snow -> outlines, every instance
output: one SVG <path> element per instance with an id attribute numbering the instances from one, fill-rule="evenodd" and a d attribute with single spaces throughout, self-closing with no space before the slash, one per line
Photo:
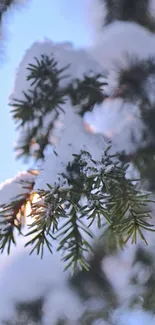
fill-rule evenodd
<path id="1" fill-rule="evenodd" d="M 86 112 L 84 116 L 84 120 L 86 124 L 90 125 L 91 129 L 94 134 L 103 134 L 107 139 L 111 140 L 116 151 L 123 151 L 127 153 L 131 153 L 137 149 L 141 143 L 142 137 L 142 131 L 144 128 L 140 118 L 140 113 L 137 105 L 129 103 L 125 103 L 122 98 L 117 98 L 113 99 L 109 98 L 103 101 L 103 103 L 99 105 L 95 105 L 92 112 Z M 134 135 L 134 141 L 131 140 Z"/>
<path id="2" fill-rule="evenodd" d="M 64 73 L 65 76 L 67 74 L 68 78 L 64 79 L 60 85 L 63 86 L 74 78 L 82 77 L 81 76 L 90 70 L 100 71 L 100 66 L 91 56 L 85 49 L 76 49 L 72 44 L 68 42 L 62 43 L 55 43 L 48 39 L 44 39 L 44 40 L 33 43 L 31 47 L 27 50 L 18 67 L 13 88 L 10 95 L 10 103 L 13 98 L 23 99 L 23 90 L 26 91 L 30 89 L 30 87 L 31 81 L 27 81 L 27 76 L 29 75 L 29 71 L 27 69 L 28 65 L 31 63 L 36 65 L 35 57 L 40 60 L 41 55 L 46 55 L 51 57 L 53 55 L 57 61 L 59 70 L 64 67 L 70 65 Z M 32 85 L 31 89 L 33 89 Z"/>
<path id="3" fill-rule="evenodd" d="M 123 22 L 114 22 L 104 28 L 102 35 L 98 41 L 97 39 L 95 46 L 85 49 L 75 49 L 70 43 L 56 44 L 49 40 L 46 40 L 34 43 L 26 53 L 19 66 L 13 90 L 10 96 L 10 102 L 12 102 L 13 98 L 23 99 L 23 88 L 26 92 L 30 87 L 30 80 L 28 83 L 27 78 L 28 72 L 27 67 L 30 62 L 35 64 L 35 57 L 39 58 L 42 54 L 49 55 L 53 54 L 58 62 L 58 67 L 61 68 L 71 63 L 69 69 L 67 70 L 68 78 L 64 79 L 61 84 L 62 87 L 74 78 L 82 78 L 84 74 L 90 71 L 99 72 L 101 73 L 108 69 L 108 86 L 104 86 L 103 93 L 111 94 L 118 84 L 118 79 L 117 69 L 114 69 L 114 64 L 129 67 L 129 61 L 126 56 L 126 52 L 130 58 L 137 54 L 141 58 L 147 58 L 155 52 L 155 41 L 153 35 L 148 31 L 135 23 Z M 95 107 L 92 116 L 88 113 L 90 119 L 94 118 L 93 124 L 97 124 L 97 132 L 104 134 L 111 132 L 108 128 L 109 121 L 115 124 L 116 114 L 118 118 L 116 106 L 121 106 L 116 104 L 119 100 L 109 103 L 109 110 L 105 102 L 101 110 Z M 115 132 L 118 133 L 118 130 L 122 131 L 127 126 L 136 124 L 139 117 L 133 120 L 128 115 L 125 122 L 124 119 L 126 106 L 125 104 L 119 115 L 118 126 Z M 39 114 L 34 121 L 26 123 L 24 127 L 20 127 L 18 135 L 17 145 L 22 145 L 24 142 L 26 137 L 29 132 L 37 123 Z M 54 117 L 54 113 L 50 112 L 44 116 L 42 127 L 37 134 L 37 138 L 41 134 L 46 133 L 48 126 Z M 49 141 L 54 144 L 59 142 L 59 137 L 55 136 L 51 133 L 49 137 Z M 39 147 L 39 144 L 33 144 L 31 147 L 31 151 L 32 155 Z M 151 77 L 146 82 L 146 89 L 150 87 L 150 83 L 153 88 Z M 124 140 L 123 148 L 124 150 L 125 140 L 118 137 L 118 142 L 122 143 Z M 150 91 L 150 99 L 153 100 L 154 93 Z M 101 120 L 99 119 L 101 111 L 103 111 Z M 135 107 L 130 105 L 131 112 Z M 149 45 L 146 47 L 142 46 L 145 43 Z M 136 40 L 137 41 L 133 42 L 133 35 Z M 129 136 L 128 132 L 126 136 L 127 140 Z M 132 143 L 128 148 L 132 147 Z M 33 88 L 31 85 L 31 91 Z M 139 137 L 138 131 L 137 136 Z"/>
<path id="4" fill-rule="evenodd" d="M 114 61 L 119 60 L 119 64 L 127 64 L 125 53 L 127 52 L 131 55 L 140 55 L 141 58 L 147 59 L 155 50 L 155 41 L 153 35 L 148 31 L 135 23 L 123 22 L 115 22 L 104 28 L 103 36 L 97 43 L 94 48 L 88 50 L 90 51 L 95 63 L 95 59 L 99 63 L 103 71 L 108 67 L 110 71 L 108 78 L 109 83 L 108 88 L 114 89 L 117 85 L 117 76 L 116 71 L 113 70 Z M 129 137 L 136 124 L 135 136 L 139 144 L 141 138 L 140 136 L 142 125 L 139 119 L 139 112 L 135 105 L 124 104 L 121 99 L 107 100 L 101 105 L 97 107 L 95 106 L 92 113 L 86 113 L 84 120 L 93 127 L 95 133 L 101 133 L 107 136 L 119 135 L 115 139 L 114 146 L 121 150 L 125 150 L 128 152 L 135 149 L 133 143 Z M 65 166 L 73 153 L 77 153 L 82 148 L 81 144 L 85 146 L 94 153 L 94 148 L 92 151 L 93 142 L 87 143 L 89 137 L 85 135 L 79 123 L 81 123 L 75 113 L 69 113 L 67 117 L 66 112 L 69 112 L 70 105 L 67 103 L 65 106 L 65 130 L 59 145 L 56 148 L 59 158 L 52 155 L 48 158 L 44 166 L 44 170 L 41 174 L 36 185 L 36 188 L 45 188 L 47 181 L 54 181 L 56 173 L 60 173 L 60 167 L 58 161 L 61 160 L 61 166 Z M 92 62 L 87 60 L 87 65 L 83 71 L 87 72 L 89 69 L 93 69 Z M 74 139 L 72 142 L 72 146 L 68 146 L 70 139 Z M 81 54 L 87 57 L 88 53 L 85 51 Z M 72 75 L 77 77 L 77 72 L 75 74 L 72 69 Z M 82 77 L 82 70 L 81 69 L 78 75 Z M 78 62 L 81 62 L 81 56 L 79 55 Z M 126 108 L 129 108 L 129 114 L 126 113 Z M 133 43 L 133 35 L 137 41 Z M 148 43 L 148 47 L 144 47 L 144 43 Z M 77 137 L 73 136 L 79 133 L 78 142 Z M 51 163 L 54 166 L 51 172 Z M 79 72 L 78 67 L 75 70 Z M 53 158 L 56 162 L 54 164 Z M 71 62 L 74 62 L 72 58 Z M 139 126 L 137 128 L 137 122 Z M 97 150 L 99 151 L 99 146 Z"/>
<path id="5" fill-rule="evenodd" d="M 65 316 L 73 320 L 80 316 L 84 310 L 81 302 L 72 289 L 70 289 L 67 282 L 68 277 L 68 273 L 63 271 L 63 264 L 60 260 L 59 254 L 55 255 L 48 255 L 51 253 L 45 252 L 43 260 L 35 256 L 29 256 L 25 248 L 24 251 L 19 251 L 9 264 L 1 273 L 0 282 L 0 325 L 3 319 L 4 320 L 15 317 L 15 305 L 19 302 L 33 301 L 39 297 L 46 297 L 44 306 L 43 307 L 43 313 L 44 325 L 56 324 L 53 321 L 60 316 Z"/>
<path id="6" fill-rule="evenodd" d="M 155 51 L 155 43 L 154 34 L 153 34 L 141 26 L 135 23 L 127 22 L 116 21 L 104 27 L 102 35 L 99 40 L 96 40 L 94 47 L 89 50 L 93 57 L 103 68 L 112 69 L 112 73 L 117 72 L 117 67 L 128 67 L 128 57 L 132 58 L 136 56 L 141 59 L 146 59 L 153 55 Z M 144 46 L 145 43 L 148 46 Z M 112 79 L 114 78 L 112 75 Z"/>
<path id="7" fill-rule="evenodd" d="M 153 313 L 145 311 L 139 308 L 140 309 L 132 309 L 134 310 L 128 309 L 123 308 L 119 310 L 119 308 L 114 314 L 113 321 L 120 325 L 150 325 L 154 324 L 155 318 Z"/>
<path id="8" fill-rule="evenodd" d="M 37 59 L 41 58 L 41 55 L 46 55 L 50 56 L 54 55 L 54 57 L 58 63 L 58 69 L 64 68 L 70 64 L 69 68 L 65 71 L 64 71 L 63 75 L 69 76 L 60 82 L 60 86 L 63 87 L 69 83 L 73 78 L 77 78 L 82 77 L 84 73 L 88 73 L 91 69 L 97 72 L 101 72 L 101 68 L 100 66 L 85 49 L 77 49 L 73 47 L 73 45 L 67 42 L 65 43 L 55 43 L 50 40 L 46 39 L 43 41 L 35 42 L 25 54 L 20 64 L 15 78 L 15 82 L 11 93 L 9 98 L 9 102 L 12 103 L 14 98 L 24 100 L 23 89 L 26 93 L 29 89 L 33 90 L 34 86 L 31 85 L 31 80 L 27 82 L 27 77 L 29 73 L 27 69 L 29 63 L 36 64 L 35 57 L 37 57 Z M 15 145 L 19 146 L 23 144 L 26 137 L 34 126 L 38 123 L 39 111 L 38 114 L 32 122 L 30 121 L 23 126 L 25 127 L 20 127 L 18 131 L 18 137 L 17 142 Z M 44 116 L 43 125 L 39 132 L 37 136 L 46 132 L 50 122 L 54 119 L 54 113 L 50 112 Z M 32 152 L 39 148 L 32 145 Z M 50 136 L 50 142 L 53 143 L 56 141 Z M 21 153 L 18 150 L 17 154 Z"/>
<path id="9" fill-rule="evenodd" d="M 25 172 L 20 172 L 17 176 L 11 179 L 9 179 L 4 182 L 0 184 L 0 206 L 4 204 L 6 204 L 13 200 L 19 195 L 25 194 L 30 192 L 29 187 L 35 180 L 36 176 L 30 173 L 31 172 L 27 172 L 23 171 Z"/>
<path id="10" fill-rule="evenodd" d="M 83 306 L 74 292 L 67 285 L 68 273 L 63 271 L 64 265 L 61 261 L 59 253 L 52 255 L 45 250 L 44 259 L 42 260 L 37 256 L 29 256 L 30 249 L 23 248 L 27 239 L 22 237 L 17 239 L 18 246 L 12 248 L 11 253 L 8 257 L 5 252 L 0 258 L 1 263 L 0 284 L 0 325 L 2 324 L 2 320 L 6 320 L 15 317 L 15 305 L 19 302 L 33 301 L 39 297 L 46 297 L 45 303 L 43 307 L 43 313 L 44 325 L 49 325 L 53 316 L 53 323 L 60 315 L 74 319 L 74 315 L 80 316 L 83 311 Z M 29 193 L 28 188 L 23 188 L 23 183 L 19 183 L 22 181 L 26 187 L 28 186 L 26 182 L 34 182 L 36 176 L 33 175 L 27 172 L 22 172 L 12 179 L 10 179 L 0 185 L 0 203 L 3 204 L 9 203 L 16 195 Z M 58 306 L 58 298 L 60 303 Z M 52 308 L 50 307 L 54 308 L 54 313 Z"/>
<path id="11" fill-rule="evenodd" d="M 63 107 L 65 114 L 61 113 L 50 136 L 56 154 L 47 152 L 45 162 L 35 184 L 35 189 L 47 189 L 47 183 L 53 185 L 61 181 L 59 174 L 65 171 L 68 162 L 73 161 L 73 154 L 78 154 L 82 149 L 89 151 L 94 159 L 100 159 L 106 146 L 106 142 L 103 136 L 112 139 L 114 151 L 124 149 L 129 153 L 134 147 L 130 137 L 133 128 L 137 139 L 139 143 L 142 125 L 139 119 L 139 112 L 137 106 L 125 103 L 118 97 L 117 99 L 109 99 L 99 106 L 95 106 L 92 112 L 86 113 L 83 120 L 77 114 L 68 100 Z M 61 68 L 70 63 L 69 72 L 70 76 L 61 85 L 77 77 L 81 77 L 90 70 L 101 72 L 109 68 L 108 80 L 110 84 L 102 90 L 110 95 L 117 86 L 117 72 L 114 68 L 115 63 L 128 68 L 127 51 L 130 56 L 137 55 L 141 58 L 147 59 L 151 55 L 155 53 L 155 44 L 154 35 L 135 23 L 123 22 L 115 22 L 104 28 L 102 35 L 96 39 L 96 44 L 88 49 L 76 49 L 70 43 L 56 44 L 50 40 L 38 41 L 31 46 L 20 63 L 10 101 L 14 98 L 23 99 L 23 90 L 27 91 L 31 84 L 26 80 L 28 75 L 27 64 L 35 62 L 34 57 L 39 57 L 43 54 L 54 54 Z M 18 249 L 16 257 L 8 258 L 8 265 L 3 265 L 0 281 L 0 320 L 13 316 L 15 303 L 26 300 L 31 300 L 46 293 L 46 299 L 43 309 L 44 325 L 54 325 L 57 316 L 65 315 L 74 321 L 74 316 L 80 316 L 83 311 L 83 304 L 72 290 L 68 287 L 68 273 L 63 272 L 63 265 L 58 254 L 52 256 L 46 253 L 43 261 L 34 256 L 28 257 L 28 250 Z M 116 257 L 112 256 L 104 260 L 102 267 L 117 291 L 121 302 L 134 293 L 133 288 L 128 284 L 135 250 L 130 246 L 128 250 Z M 150 324 L 154 322 L 154 315 L 140 310 L 129 310 L 125 307 L 114 314 L 115 321 L 122 325 Z M 0 186 L 0 204 L 6 203 L 17 195 L 26 192 L 18 182 L 22 179 L 31 181 L 35 180 L 33 176 L 23 172 L 13 179 L 7 181 Z M 42 132 L 47 128 L 52 115 L 45 116 Z M 25 137 L 27 126 L 20 129 L 19 141 Z M 146 83 L 146 89 L 150 90 L 152 83 L 151 77 Z M 88 124 L 93 132 L 89 134 L 84 128 L 84 124 Z M 98 15 L 98 8 L 96 8 L 97 15 L 93 9 L 95 25 Z M 100 26 L 100 20 L 104 18 L 101 14 L 97 23 L 97 31 Z M 152 0 L 150 10 L 152 11 L 155 1 Z M 151 90 L 151 97 L 154 102 L 154 95 Z M 150 240 L 153 243 L 153 234 Z"/>
<path id="12" fill-rule="evenodd" d="M 61 139 L 54 149 L 56 153 L 54 153 L 47 158 L 45 162 L 44 167 L 39 176 L 34 188 L 35 190 L 40 189 L 47 189 L 47 183 L 54 184 L 58 184 L 58 178 L 60 177 L 60 173 L 66 172 L 66 168 L 69 162 L 74 160 L 73 154 L 80 154 L 81 150 L 89 151 L 94 159 L 99 160 L 104 151 L 105 145 L 104 139 L 102 137 L 98 137 L 94 135 L 89 135 L 84 129 L 83 121 L 79 115 L 75 113 L 70 103 L 68 101 L 63 108 L 64 112 L 60 118 L 60 120 L 62 116 L 62 120 L 64 124 L 64 128 L 62 131 Z"/>
<path id="13" fill-rule="evenodd" d="M 91 29 L 92 41 L 100 40 L 103 35 L 105 29 L 105 25 L 108 12 L 107 13 L 107 8 L 106 4 L 107 0 L 86 0 L 86 13 L 88 24 L 88 26 L 89 30 L 91 26 Z M 146 8 L 146 12 L 148 9 L 148 13 L 154 20 L 155 16 L 155 0 L 150 0 L 146 1 L 146 7 L 148 4 L 148 8 Z M 117 3 L 115 0 L 110 2 L 110 4 L 113 9 L 114 6 L 122 8 L 121 7 L 122 0 L 118 0 Z M 116 17 L 114 18 L 111 14 L 111 18 L 113 18 L 113 22 L 115 21 L 116 23 Z"/>
<path id="14" fill-rule="evenodd" d="M 64 287 L 61 286 L 60 290 L 58 286 L 55 293 L 51 292 L 51 293 L 47 298 L 45 302 L 45 305 L 43 309 L 43 324 L 46 325 L 56 324 L 58 317 L 61 318 L 67 317 L 70 322 L 74 322 L 79 319 L 82 315 L 84 313 L 85 309 L 82 303 L 83 302 L 79 300 L 79 298 L 74 291 L 70 289 L 65 285 Z"/>
<path id="15" fill-rule="evenodd" d="M 154 19 L 155 15 L 155 0 L 150 0 L 149 3 L 149 13 Z"/>
<path id="16" fill-rule="evenodd" d="M 144 84 L 144 86 L 145 90 L 148 95 L 149 100 L 152 106 L 153 105 L 155 104 L 155 95 L 154 91 L 155 83 L 155 74 L 153 74 L 149 76 L 146 80 Z"/>
<path id="17" fill-rule="evenodd" d="M 91 33 L 93 41 L 93 42 L 100 39 L 101 35 L 102 35 L 104 22 L 107 15 L 107 11 L 105 1 L 95 0 L 97 1 L 91 0 L 86 0 L 86 10 L 87 14 L 86 14 L 88 25 L 89 30 L 91 26 Z"/>

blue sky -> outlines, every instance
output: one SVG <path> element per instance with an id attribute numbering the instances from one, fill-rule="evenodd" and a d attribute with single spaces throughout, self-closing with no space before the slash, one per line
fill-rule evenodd
<path id="1" fill-rule="evenodd" d="M 13 144 L 16 138 L 15 126 L 10 115 L 10 109 L 8 106 L 8 96 L 12 88 L 15 74 L 15 70 L 25 51 L 33 42 L 44 37 L 47 37 L 55 41 L 72 41 L 77 46 L 84 46 L 90 42 L 90 35 L 86 27 L 84 8 L 85 0 L 29 0 L 27 5 L 23 8 L 12 11 L 5 16 L 4 25 L 6 28 L 6 37 L 5 46 L 4 61 L 0 69 L 0 82 L 1 86 L 0 103 L 1 118 L 0 121 L 0 150 L 1 154 L 0 161 L 0 182 L 3 181 L 7 178 L 13 177 L 17 172 L 27 168 L 27 165 L 23 165 L 21 161 L 16 161 L 13 149 Z"/>

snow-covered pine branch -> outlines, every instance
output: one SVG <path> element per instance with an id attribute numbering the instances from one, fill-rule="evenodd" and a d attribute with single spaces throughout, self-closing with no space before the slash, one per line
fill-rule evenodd
<path id="1" fill-rule="evenodd" d="M 93 41 L 97 39 L 100 40 L 104 32 L 106 26 L 111 24 L 116 21 L 123 21 L 123 23 L 128 21 L 133 22 L 139 25 L 144 27 L 149 30 L 155 32 L 155 0 L 116 0 L 118 1 L 113 0 L 109 1 L 110 0 L 97 0 L 95 1 L 91 0 L 87 0 L 87 7 L 86 5 L 88 23 L 91 25 L 92 29 Z"/>
<path id="2" fill-rule="evenodd" d="M 0 229 L 0 249 L 2 253 L 6 248 L 9 255 L 12 244 L 16 245 L 17 234 L 20 233 L 22 228 L 26 222 L 26 219 L 29 215 L 30 209 L 33 199 L 34 194 L 32 194 L 34 185 L 37 176 L 39 171 L 31 170 L 32 171 L 19 173 L 14 179 L 7 180 L 0 185 L 0 215 L 1 219 L 0 224 L 1 224 Z"/>
<path id="3" fill-rule="evenodd" d="M 68 44 L 55 44 L 50 41 L 40 42 L 33 45 L 26 55 L 19 69 L 15 86 L 11 100 L 11 104 L 14 98 L 24 100 L 22 90 L 34 96 L 34 87 L 36 83 L 30 84 L 34 77 L 38 83 L 52 76 L 56 77 L 56 71 L 50 74 L 45 63 L 51 63 L 46 56 L 51 57 L 52 52 L 60 70 L 69 64 L 70 76 L 60 81 L 59 88 L 61 95 L 61 107 L 51 128 L 50 139 L 45 131 L 53 117 L 51 113 L 42 116 L 42 123 L 40 127 L 40 133 L 46 138 L 45 145 L 51 142 L 53 146 L 44 150 L 44 160 L 34 188 L 39 196 L 31 207 L 31 221 L 35 223 L 30 226 L 32 230 L 30 243 L 38 245 L 36 249 L 42 248 L 47 240 L 46 236 L 52 228 L 52 236 L 56 234 L 53 230 L 61 230 L 60 247 L 69 256 L 63 255 L 69 262 L 73 256 L 72 264 L 76 267 L 77 254 L 90 245 L 94 250 L 94 260 L 88 258 L 87 254 L 80 256 L 81 267 L 87 267 L 86 261 L 90 261 L 90 271 L 77 273 L 72 283 L 77 279 L 77 286 L 85 302 L 85 310 L 78 308 L 78 318 L 84 312 L 81 319 L 76 320 L 70 312 L 73 307 L 73 314 L 77 313 L 74 303 L 74 295 L 66 293 L 66 288 L 61 281 L 61 290 L 55 296 L 55 291 L 49 293 L 50 299 L 43 305 L 43 320 L 45 324 L 56 322 L 57 316 L 53 309 L 60 314 L 66 324 L 96 324 L 96 321 L 118 323 L 131 323 L 137 318 L 141 324 L 145 318 L 145 324 L 153 321 L 153 315 L 143 310 L 143 314 L 130 309 L 131 304 L 153 310 L 154 297 L 150 283 L 154 285 L 154 233 L 144 231 L 151 228 L 146 220 L 153 215 L 154 204 L 150 205 L 140 184 L 132 180 L 126 164 L 116 163 L 118 157 L 112 155 L 118 150 L 124 150 L 128 157 L 137 155 L 143 130 L 150 131 L 148 116 L 153 121 L 151 112 L 154 108 L 154 60 L 155 48 L 154 35 L 148 31 L 154 25 L 154 0 L 148 1 L 149 7 L 144 11 L 145 2 L 139 11 L 135 11 L 138 1 L 126 1 L 127 5 L 132 3 L 131 11 L 126 13 L 129 21 L 123 22 L 125 16 L 122 16 L 125 1 L 121 0 L 117 1 L 117 8 L 112 6 L 116 1 L 103 1 L 103 7 L 109 3 L 113 10 L 105 12 L 103 18 L 107 21 L 107 13 L 112 20 L 103 29 L 103 34 L 97 41 L 93 48 L 77 50 Z M 117 243 L 122 244 L 122 230 L 126 230 L 126 240 L 132 237 L 133 241 L 137 240 L 137 228 L 144 240 L 141 228 L 150 245 L 148 250 L 141 247 L 141 252 L 135 253 L 135 249 L 130 245 L 126 247 L 125 251 L 119 251 L 116 257 L 99 255 L 99 260 L 91 240 L 87 242 L 78 224 L 82 220 L 86 226 L 90 220 L 98 222 L 99 230 L 103 230 L 101 221 L 109 220 L 112 229 L 105 232 L 100 245 L 112 255 L 116 250 Z M 12 296 L 10 290 L 2 299 L 2 304 L 22 301 L 23 295 L 30 299 L 32 290 L 36 298 L 36 292 L 34 287 L 35 277 L 39 276 L 39 282 L 37 286 L 37 295 L 42 296 L 49 286 L 46 281 L 50 281 L 52 266 L 47 266 L 47 270 L 40 269 L 46 265 L 35 259 L 37 270 L 28 286 L 27 282 L 23 292 Z M 36 116 L 31 116 L 31 120 L 26 124 L 30 108 L 41 110 L 44 114 L 44 100 L 40 106 L 35 105 L 33 100 L 27 96 L 27 102 L 21 102 L 14 113 L 20 125 L 20 139 L 36 128 Z M 54 101 L 50 102 L 49 82 L 45 83 L 40 97 L 45 98 L 49 112 Z M 28 151 L 27 156 L 33 156 L 41 144 L 40 137 L 36 147 L 35 136 Z M 59 262 L 62 255 L 57 252 L 52 258 L 52 263 L 58 258 L 59 270 L 58 277 L 62 280 L 62 274 L 63 264 Z M 112 140 L 111 154 L 105 152 L 106 142 L 104 137 Z M 45 274 L 45 286 L 41 286 L 42 281 L 39 271 Z M 31 79 L 26 80 L 29 72 L 26 68 L 28 64 L 31 69 Z M 7 318 L 6 309 L 2 308 L 2 317 Z M 146 94 L 147 104 L 142 101 L 142 93 Z M 137 173 L 137 169 L 130 165 L 130 171 Z M 96 227 L 87 227 L 87 232 L 92 230 L 96 231 Z M 110 291 L 110 285 L 107 285 L 107 277 L 114 290 Z M 39 234 L 35 235 L 33 227 L 37 228 Z M 109 299 L 103 295 L 108 289 Z M 31 274 L 31 269 L 25 267 L 26 272 Z M 94 99 L 88 94 L 88 88 L 93 95 Z M 116 230 L 121 230 L 118 239 Z M 17 282 L 17 277 L 12 277 L 13 282 Z M 43 68 L 46 73 L 39 76 Z M 138 16 L 143 12 L 140 22 Z M 148 21 L 147 30 L 144 26 Z M 126 313 L 128 320 L 123 318 Z M 108 76 L 102 74 L 108 71 Z M 112 163 L 108 164 L 111 157 Z M 102 79 L 98 78 L 101 73 Z M 53 239 L 52 244 L 57 242 Z M 95 86 L 95 96 L 93 92 Z M 153 156 L 152 167 L 154 162 Z"/>
<path id="4" fill-rule="evenodd" d="M 84 122 L 90 126 L 92 133 L 99 133 L 109 138 L 112 136 L 112 152 L 124 150 L 128 153 L 135 150 L 140 143 L 142 138 L 143 125 L 140 119 L 139 103 L 138 100 L 133 104 L 129 102 L 125 102 L 122 94 L 118 92 L 117 97 L 113 96 L 122 86 L 119 82 L 119 76 L 118 71 L 113 70 L 114 64 L 112 55 L 115 52 L 115 58 L 120 64 L 119 69 L 129 70 L 129 65 L 132 55 L 139 55 L 141 52 L 142 40 L 146 39 L 150 44 L 150 53 L 144 51 L 141 55 L 147 62 L 154 49 L 154 42 L 153 35 L 142 27 L 131 23 L 125 23 L 125 27 L 122 32 L 122 22 L 115 22 L 105 28 L 102 39 L 94 48 L 85 50 L 76 50 L 69 44 L 55 44 L 48 40 L 47 41 L 35 43 L 26 54 L 20 66 L 18 71 L 14 89 L 10 98 L 12 102 L 15 98 L 21 100 L 20 102 L 15 101 L 13 112 L 14 119 L 19 123 L 19 128 L 20 134 L 19 141 L 25 142 L 21 148 L 21 155 L 31 156 L 31 150 L 34 146 L 34 156 L 38 153 L 36 146 L 41 147 L 44 135 L 45 144 L 42 148 L 42 155 L 36 157 L 45 158 L 45 162 L 42 170 L 35 185 L 35 191 L 41 190 L 46 199 L 46 191 L 48 191 L 47 182 L 52 190 L 64 188 L 68 188 L 67 178 L 63 177 L 66 173 L 68 166 L 74 162 L 74 155 L 80 156 L 82 151 L 88 152 L 93 160 L 98 164 L 102 159 L 106 143 L 103 137 L 92 134 L 88 134 L 84 128 Z M 76 87 L 76 80 L 82 83 L 86 75 L 90 75 L 91 70 L 91 76 L 97 73 L 101 74 L 100 78 L 103 85 L 100 89 L 100 104 L 96 101 L 88 107 L 83 120 L 78 113 L 80 112 L 80 107 L 88 98 L 79 97 L 73 105 L 73 97 L 69 92 L 71 83 L 73 83 L 73 92 Z M 137 42 L 131 49 L 131 44 L 124 43 L 127 34 L 130 38 L 133 33 L 137 36 Z M 36 247 L 41 247 L 45 239 L 45 233 L 41 231 L 42 239 L 38 234 L 36 238 L 40 244 Z M 54 229 L 58 227 L 56 218 L 54 220 L 54 213 L 48 201 L 50 214 L 48 218 L 52 216 L 55 224 Z M 39 221 L 38 225 L 40 230 L 46 229 L 48 234 L 44 219 L 44 222 Z M 47 201 L 41 208 L 40 217 L 47 209 Z M 51 149 L 47 154 L 47 148 L 50 141 L 54 147 L 53 154 Z M 118 52 L 111 50 L 121 40 Z M 105 77 L 103 74 L 104 69 L 109 69 L 109 75 Z M 132 135 L 137 137 L 138 144 L 132 142 Z M 124 51 L 130 49 L 127 59 Z M 51 129 L 50 132 L 46 133 L 49 124 Z M 37 214 L 36 203 L 33 211 Z M 100 61 L 96 54 L 100 52 Z M 121 66 L 121 62 L 126 62 L 126 65 Z M 122 132 L 126 133 L 122 139 Z M 53 140 L 55 136 L 56 142 L 56 146 Z M 109 95 L 112 97 L 104 100 Z M 55 111 L 57 115 L 53 118 Z M 24 94 L 22 91 L 24 85 Z M 128 48 L 124 47 L 128 44 Z M 61 213 L 63 214 L 62 206 Z M 105 45 L 107 41 L 107 48 Z"/>
<path id="5" fill-rule="evenodd" d="M 25 194 L 29 194 L 34 185 L 37 173 L 37 170 L 35 176 L 35 169 L 34 171 L 22 172 L 18 174 L 17 175 L 15 178 L 9 179 L 4 182 L 0 184 L 0 204 L 1 206 L 6 204 L 11 201 L 16 197 L 20 196 L 21 195 L 25 196 Z"/>

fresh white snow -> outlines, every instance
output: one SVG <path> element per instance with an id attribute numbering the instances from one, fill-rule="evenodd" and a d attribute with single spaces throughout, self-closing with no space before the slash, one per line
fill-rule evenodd
<path id="1" fill-rule="evenodd" d="M 0 206 L 4 204 L 6 204 L 13 200 L 19 195 L 25 194 L 30 192 L 29 188 L 30 188 L 32 183 L 35 181 L 36 177 L 36 176 L 29 172 L 25 172 L 25 171 L 18 174 L 17 175 L 17 176 L 12 179 L 9 179 L 4 182 L 0 184 Z"/>
<path id="2" fill-rule="evenodd" d="M 54 131 L 50 136 L 57 155 L 48 152 L 40 173 L 35 184 L 35 189 L 47 189 L 47 182 L 52 185 L 58 182 L 58 174 L 63 172 L 66 166 L 73 158 L 72 154 L 79 153 L 81 149 L 88 150 L 96 160 L 100 158 L 106 146 L 106 142 L 103 136 L 112 140 L 113 150 L 124 149 L 128 152 L 135 147 L 129 138 L 133 129 L 139 142 L 142 125 L 140 121 L 137 106 L 124 104 L 121 98 L 107 100 L 101 105 L 95 106 L 92 112 L 86 113 L 83 120 L 73 110 L 69 101 L 63 106 L 65 114 L 61 114 L 56 122 Z M 117 74 L 114 66 L 114 62 L 127 67 L 126 53 L 145 59 L 155 54 L 155 42 L 154 35 L 135 23 L 117 21 L 103 29 L 102 36 L 98 37 L 93 47 L 88 49 L 75 49 L 70 43 L 57 44 L 49 40 L 34 43 L 26 53 L 19 66 L 13 90 L 10 97 L 10 102 L 14 98 L 23 99 L 23 92 L 29 89 L 30 83 L 26 81 L 28 72 L 26 68 L 29 62 L 34 63 L 34 57 L 39 58 L 41 54 L 49 55 L 53 53 L 61 68 L 70 63 L 69 72 L 70 76 L 62 82 L 67 82 L 77 77 L 82 78 L 83 74 L 91 70 L 98 72 L 109 70 L 108 80 L 109 84 L 103 91 L 110 95 L 117 84 Z M 46 293 L 47 297 L 43 310 L 44 320 L 44 325 L 55 325 L 54 322 L 58 315 L 65 315 L 74 321 L 74 315 L 79 316 L 83 311 L 83 307 L 76 295 L 67 285 L 68 273 L 63 273 L 63 265 L 58 254 L 53 256 L 47 253 L 42 261 L 37 257 L 28 255 L 28 250 L 24 251 L 19 247 L 12 257 L 7 258 L 8 264 L 2 263 L 3 267 L 0 279 L 0 325 L 2 319 L 13 316 L 15 302 L 27 300 L 31 300 Z M 134 252 L 130 246 L 124 254 L 120 254 L 117 258 L 111 257 L 104 260 L 103 268 L 120 296 L 120 301 L 128 298 L 133 291 L 128 284 Z M 139 310 L 128 311 L 124 306 L 123 309 L 117 311 L 113 318 L 121 325 L 153 324 L 154 316 L 150 313 Z M 1 184 L 0 191 L 0 204 L 6 203 L 17 195 L 26 192 L 18 182 L 20 179 L 33 181 L 35 179 L 27 173 L 21 173 L 14 179 Z M 28 126 L 19 129 L 19 140 L 24 136 Z M 92 134 L 87 133 L 84 127 L 85 122 L 91 126 Z M 45 118 L 42 133 L 46 129 L 51 115 Z M 149 79 L 146 83 L 146 89 L 150 90 L 153 81 Z M 155 0 L 151 1 L 150 8 L 151 12 L 155 5 Z M 151 90 L 150 96 L 154 102 L 154 95 Z M 97 31 L 100 26 L 99 23 L 101 16 L 97 22 Z M 93 12 L 98 18 L 98 8 L 96 8 L 97 15 Z"/>

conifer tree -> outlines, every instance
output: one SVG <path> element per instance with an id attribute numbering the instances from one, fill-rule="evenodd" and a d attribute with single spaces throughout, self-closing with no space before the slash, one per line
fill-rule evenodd
<path id="1" fill-rule="evenodd" d="M 1 319 L 5 325 L 21 324 L 26 325 L 31 321 L 36 324 L 73 325 L 102 324 L 128 324 L 122 317 L 126 312 L 127 317 L 141 317 L 135 313 L 137 306 L 150 324 L 153 320 L 155 296 L 154 289 L 155 282 L 154 273 L 155 264 L 154 249 L 154 211 L 155 169 L 154 165 L 155 149 L 154 143 L 155 137 L 154 115 L 155 101 L 154 91 L 155 83 L 155 16 L 153 12 L 155 1 L 123 0 L 99 0 L 100 10 L 104 9 L 102 26 L 104 38 L 90 50 L 76 50 L 69 44 L 58 44 L 48 41 L 35 43 L 27 53 L 19 67 L 14 92 L 10 99 L 12 116 L 18 127 L 19 135 L 15 149 L 18 157 L 33 162 L 33 168 L 19 175 L 10 184 L 4 183 L 1 188 L 0 197 L 1 230 L 0 235 L 0 249 L 2 253 L 6 250 L 11 255 L 12 245 L 18 244 L 17 233 L 26 240 L 25 245 L 31 254 L 39 254 L 44 264 L 44 255 L 47 250 L 53 255 L 58 254 L 68 275 L 67 283 L 77 294 L 83 309 L 76 315 L 75 307 L 73 320 L 63 309 L 58 319 L 54 321 L 52 311 L 47 321 L 43 311 L 46 301 L 46 293 L 31 301 L 15 301 L 15 319 Z M 113 278 L 114 274 L 110 275 L 110 265 L 119 273 L 123 272 L 127 274 L 123 284 L 114 283 Z M 136 45 L 132 45 L 135 36 Z"/>

